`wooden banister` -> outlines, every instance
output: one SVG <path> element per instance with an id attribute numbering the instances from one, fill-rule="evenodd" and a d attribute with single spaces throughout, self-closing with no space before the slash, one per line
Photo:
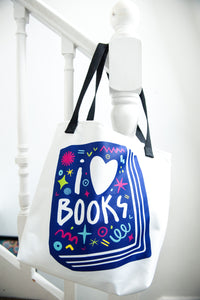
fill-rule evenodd
<path id="1" fill-rule="evenodd" d="M 44 2 L 40 0 L 12 0 L 15 2 L 19 3 L 29 11 L 29 13 L 59 35 L 64 36 L 70 40 L 82 53 L 91 58 L 93 54 L 96 46 L 96 44 L 81 33 L 76 29 L 61 16 L 56 12 L 49 6 Z"/>

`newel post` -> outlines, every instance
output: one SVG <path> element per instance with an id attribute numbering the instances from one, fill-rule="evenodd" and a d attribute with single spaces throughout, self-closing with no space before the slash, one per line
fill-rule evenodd
<path id="1" fill-rule="evenodd" d="M 110 41 L 109 46 L 109 76 L 110 92 L 112 99 L 112 104 L 113 104 L 111 116 L 113 129 L 125 135 L 131 135 L 135 134 L 139 115 L 139 106 L 140 100 L 139 95 L 142 85 L 142 75 L 141 68 L 142 70 L 141 53 L 141 41 L 136 36 L 136 30 L 139 24 L 140 16 L 138 7 L 130 0 L 120 0 L 113 8 L 111 14 L 111 23 L 115 31 L 115 32 Z M 107 299 L 112 300 L 119 299 L 119 296 L 109 295 Z M 131 296 L 133 300 L 137 300 L 139 296 L 136 294 Z"/>
<path id="2" fill-rule="evenodd" d="M 28 133 L 27 118 L 28 120 L 26 89 L 26 49 L 26 26 L 29 20 L 29 16 L 27 11 L 23 6 L 16 2 L 14 2 L 14 17 L 16 21 L 17 28 L 16 33 L 16 88 L 17 110 L 17 124 L 18 146 L 18 153 L 16 158 L 16 162 L 19 167 L 19 200 L 20 210 L 18 216 L 18 229 L 19 241 L 21 237 L 28 212 L 30 202 L 30 198 L 28 184 L 28 177 L 29 173 L 28 166 Z"/>
<path id="3" fill-rule="evenodd" d="M 135 133 L 139 112 L 139 94 L 141 90 L 142 83 L 141 74 L 142 65 L 141 60 L 141 41 L 136 36 L 136 30 L 139 23 L 140 15 L 138 7 L 130 0 L 120 0 L 113 8 L 111 15 L 111 23 L 115 31 L 115 32 L 110 41 L 109 48 L 109 58 L 110 92 L 112 99 L 113 108 L 112 109 L 112 121 L 113 129 L 125 135 L 131 135 Z"/>

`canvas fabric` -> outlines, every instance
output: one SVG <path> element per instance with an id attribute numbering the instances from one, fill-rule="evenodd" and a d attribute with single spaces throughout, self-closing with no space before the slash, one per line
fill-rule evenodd
<path id="1" fill-rule="evenodd" d="M 44 165 L 21 240 L 18 258 L 22 262 L 59 277 L 65 279 L 104 291 L 111 294 L 125 295 L 139 292 L 149 287 L 153 279 L 159 255 L 166 231 L 169 206 L 170 186 L 170 167 L 171 157 L 168 153 L 154 149 L 153 154 L 148 147 L 151 143 L 146 145 L 148 149 L 144 152 L 143 145 L 136 136 L 128 137 L 116 132 L 100 123 L 93 120 L 95 108 L 95 97 L 87 121 L 78 122 L 78 113 L 82 100 L 78 101 L 71 120 L 58 124 L 51 146 Z M 107 52 L 104 45 L 99 55 L 99 62 L 93 70 L 93 74 L 97 71 L 96 93 L 105 61 Z"/>

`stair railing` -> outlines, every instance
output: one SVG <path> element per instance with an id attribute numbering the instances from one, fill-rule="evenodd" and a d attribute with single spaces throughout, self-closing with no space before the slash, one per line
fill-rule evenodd
<path id="1" fill-rule="evenodd" d="M 46 5 L 39 0 L 13 0 L 14 4 L 14 15 L 17 26 L 16 36 L 17 64 L 17 97 L 18 117 L 17 121 L 18 141 L 18 153 L 16 158 L 16 162 L 19 167 L 19 198 L 20 210 L 18 216 L 18 232 L 20 241 L 26 219 L 28 214 L 30 203 L 30 198 L 28 184 L 29 171 L 28 170 L 28 136 L 27 125 L 28 115 L 27 110 L 28 102 L 26 94 L 27 79 L 26 72 L 26 27 L 30 14 L 61 36 L 62 46 L 61 51 L 65 61 L 64 68 L 64 116 L 65 120 L 70 119 L 73 109 L 73 75 L 74 69 L 73 64 L 76 47 L 87 56 L 91 57 L 95 49 L 96 45 L 71 26 L 65 20 Z M 138 95 L 141 90 L 141 41 L 134 36 L 139 22 L 139 11 L 136 5 L 130 0 L 120 0 L 113 8 L 111 15 L 111 22 L 115 32 L 110 41 L 109 46 L 109 58 L 107 64 L 107 72 L 109 69 L 109 79 L 110 91 L 113 106 L 111 116 L 114 130 L 129 136 L 135 132 L 139 113 L 139 97 Z M 75 284 L 65 280 L 64 291 L 64 299 L 69 300 L 75 300 Z M 114 300 L 115 296 L 110 295 L 109 300 Z M 23 263 L 21 267 L 26 268 Z"/>

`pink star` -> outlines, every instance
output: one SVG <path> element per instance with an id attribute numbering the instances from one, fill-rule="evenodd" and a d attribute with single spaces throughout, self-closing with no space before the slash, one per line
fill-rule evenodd
<path id="1" fill-rule="evenodd" d="M 123 178 L 122 177 L 120 183 L 119 181 L 116 177 L 117 182 L 118 183 L 113 186 L 118 186 L 118 191 L 117 192 L 118 194 L 121 188 L 125 190 L 124 185 L 127 185 L 129 183 L 124 183 L 122 182 Z"/>
<path id="2" fill-rule="evenodd" d="M 90 193 L 86 190 L 85 195 L 88 197 Z"/>
<path id="3" fill-rule="evenodd" d="M 128 235 L 129 241 L 129 242 L 133 239 L 134 239 L 133 235 L 132 233 L 129 237 Z"/>

